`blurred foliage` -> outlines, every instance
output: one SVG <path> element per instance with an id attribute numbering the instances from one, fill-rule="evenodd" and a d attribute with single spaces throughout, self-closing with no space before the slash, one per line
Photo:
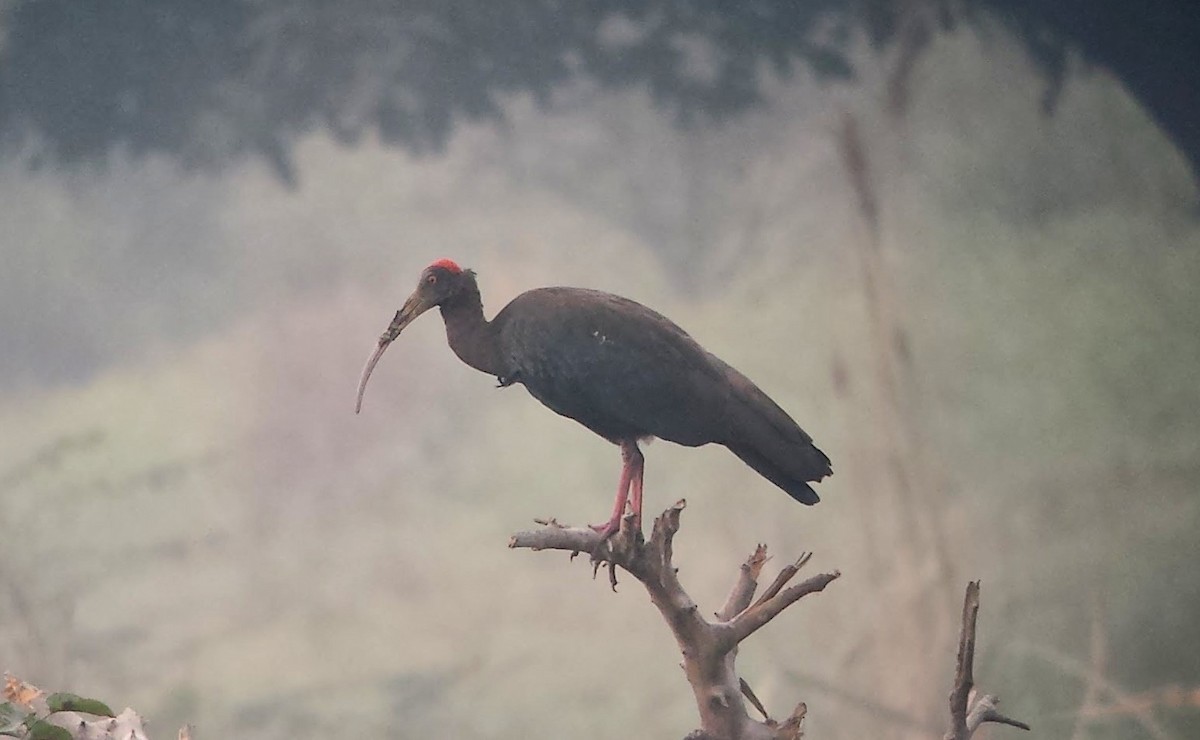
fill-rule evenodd
<path id="1" fill-rule="evenodd" d="M 1050 83 L 1041 103 L 1044 111 L 1055 109 L 1073 53 L 1089 63 L 1112 71 L 1188 159 L 1193 178 L 1200 179 L 1200 127 L 1195 123 L 1200 105 L 1200 84 L 1196 70 L 1200 69 L 1200 47 L 1194 41 L 1200 33 L 1200 16 L 1188 0 L 1166 0 L 1132 5 L 1122 0 L 1057 0 L 1051 3 L 1034 0 L 979 0 L 978 5 L 995 14 L 1023 43 L 1030 56 L 1046 74 Z M 1070 45 L 1063 45 L 1063 39 L 1070 39 Z"/>
<path id="2" fill-rule="evenodd" d="M 105 704 L 99 700 L 86 698 L 67 692 L 56 692 L 46 698 L 49 712 L 77 712 L 99 716 L 114 717 L 115 713 Z"/>
<path id="3" fill-rule="evenodd" d="M 99 700 L 86 698 L 70 693 L 55 693 L 45 697 L 42 690 L 7 673 L 2 695 L 5 700 L 0 706 L 0 735 L 29 740 L 71 740 L 76 735 L 64 727 L 54 723 L 63 719 L 54 715 L 67 712 L 94 717 L 112 718 L 116 716 L 108 706 Z M 78 731 L 80 736 L 89 735 L 82 726 Z"/>
<path id="4" fill-rule="evenodd" d="M 296 183 L 293 146 L 299 137 L 320 129 L 349 145 L 374 130 L 383 141 L 419 151 L 442 149 L 457 123 L 503 119 L 503 105 L 514 93 L 527 94 L 545 106 L 565 83 L 584 79 L 611 88 L 638 86 L 681 121 L 725 119 L 763 102 L 763 83 L 773 75 L 789 78 L 799 66 L 819 78 L 846 79 L 854 74 L 848 51 L 861 35 L 882 53 L 899 46 L 898 87 L 935 29 L 965 21 L 985 28 L 997 16 L 1018 36 L 1050 79 L 1049 99 L 1057 97 L 1072 48 L 1120 77 L 1194 163 L 1200 155 L 1200 142 L 1193 122 L 1197 108 L 1195 33 L 1198 21 L 1187 0 L 1151 0 L 1132 7 L 1118 0 L 1060 3 L 927 0 L 806 0 L 603 2 L 572 0 L 466 2 L 282 0 L 134 0 L 80 3 L 73 0 L 13 0 L 0 6 L 0 133 L 11 149 L 28 152 L 31 163 L 98 161 L 114 150 L 127 154 L 167 153 L 190 165 L 222 164 L 249 152 L 263 156 L 285 182 Z"/>
<path id="5" fill-rule="evenodd" d="M 645 84 L 655 99 L 684 115 L 724 116 L 758 101 L 759 59 L 768 59 L 778 72 L 789 72 L 796 62 L 810 66 L 818 76 L 847 76 L 850 68 L 841 51 L 818 38 L 817 30 L 830 20 L 843 26 L 853 6 L 822 0 L 795 3 L 593 2 L 558 0 L 551 2 L 354 2 L 138 1 L 113 4 L 39 0 L 11 3 L 2 19 L 7 41 L 0 49 L 0 128 L 11 142 L 34 141 L 36 157 L 68 162 L 102 158 L 114 147 L 135 154 L 168 152 L 194 164 L 227 160 L 248 151 L 263 155 L 286 181 L 294 181 L 291 146 L 297 136 L 323 127 L 344 143 L 357 142 L 366 129 L 376 129 L 383 140 L 418 150 L 443 148 L 456 120 L 500 119 L 503 96 L 520 91 L 547 103 L 555 86 L 580 73 L 607 85 Z"/>

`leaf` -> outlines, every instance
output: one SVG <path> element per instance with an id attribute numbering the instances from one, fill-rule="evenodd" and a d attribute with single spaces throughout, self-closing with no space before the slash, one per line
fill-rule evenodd
<path id="1" fill-rule="evenodd" d="M 50 712 L 71 711 L 114 718 L 115 714 L 105 703 L 95 699 L 84 698 L 72 693 L 60 692 L 48 697 L 47 702 Z"/>
<path id="2" fill-rule="evenodd" d="M 0 734 L 19 736 L 25 734 L 18 728 L 22 728 L 27 718 L 33 716 L 17 705 L 11 702 L 5 702 L 0 705 Z"/>
<path id="3" fill-rule="evenodd" d="M 29 726 L 29 730 L 27 736 L 28 740 L 73 740 L 72 734 L 64 728 L 50 723 L 41 719 L 35 719 Z"/>
<path id="4" fill-rule="evenodd" d="M 22 706 L 28 706 L 44 693 L 42 690 L 15 677 L 5 672 L 5 683 L 2 694 L 6 700 Z"/>

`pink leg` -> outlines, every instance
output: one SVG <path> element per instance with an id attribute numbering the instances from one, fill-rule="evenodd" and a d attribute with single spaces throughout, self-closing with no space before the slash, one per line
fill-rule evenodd
<path id="1" fill-rule="evenodd" d="M 640 529 L 642 518 L 644 457 L 634 442 L 629 444 L 632 450 L 632 468 L 631 487 L 632 491 L 631 502 L 632 511 L 635 516 L 635 525 Z"/>
<path id="2" fill-rule="evenodd" d="M 602 537 L 606 539 L 618 531 L 629 497 L 631 486 L 633 491 L 633 509 L 640 527 L 640 520 L 642 497 L 643 457 L 634 441 L 622 441 L 621 446 L 623 462 L 623 469 L 620 477 L 612 514 L 608 522 L 602 525 L 592 525 L 592 528 L 601 533 Z"/>

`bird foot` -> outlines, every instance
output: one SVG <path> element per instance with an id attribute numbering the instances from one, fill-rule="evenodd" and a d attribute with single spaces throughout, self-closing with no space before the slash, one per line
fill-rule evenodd
<path id="1" fill-rule="evenodd" d="M 621 517 L 615 517 L 603 524 L 597 524 L 589 525 L 589 527 L 601 535 L 601 542 L 607 541 L 627 526 L 633 530 L 641 532 L 641 519 L 639 515 L 631 512 Z"/>
<path id="2" fill-rule="evenodd" d="M 601 535 L 601 542 L 606 541 L 619 531 L 620 520 L 616 519 L 603 524 L 594 524 L 588 526 L 593 530 L 597 532 Z"/>
<path id="3" fill-rule="evenodd" d="M 591 552 L 591 563 L 593 567 L 593 578 L 597 575 L 601 565 L 605 566 L 608 571 L 610 586 L 615 593 L 617 584 L 616 566 L 620 564 L 625 568 L 636 557 L 644 541 L 641 528 L 640 516 L 633 512 L 628 512 L 618 520 L 612 521 L 602 525 L 590 525 L 590 528 L 599 533 L 601 538 L 599 543 Z"/>

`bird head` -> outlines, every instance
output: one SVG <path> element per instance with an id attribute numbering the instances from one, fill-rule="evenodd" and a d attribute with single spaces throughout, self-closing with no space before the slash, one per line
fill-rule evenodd
<path id="1" fill-rule="evenodd" d="M 356 413 L 360 412 L 366 385 L 371 373 L 386 349 L 412 321 L 430 309 L 450 302 L 474 286 L 474 272 L 459 267 L 453 260 L 439 259 L 423 269 L 416 288 L 396 313 L 385 332 L 379 338 L 377 347 L 365 365 L 359 384 L 356 403 Z"/>

